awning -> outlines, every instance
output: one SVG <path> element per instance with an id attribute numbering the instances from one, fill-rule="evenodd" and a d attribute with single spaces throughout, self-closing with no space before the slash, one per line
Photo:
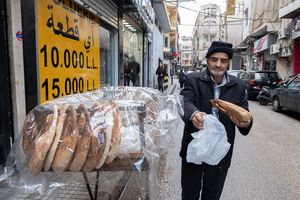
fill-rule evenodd
<path id="1" fill-rule="evenodd" d="M 280 22 L 267 22 L 265 23 L 264 23 L 259 27 L 252 32 L 249 36 L 254 38 L 258 38 L 263 36 L 270 32 L 276 32 L 280 29 L 281 25 Z"/>
<path id="2" fill-rule="evenodd" d="M 254 43 L 255 39 L 249 36 L 247 36 L 240 44 L 235 47 L 237 50 L 240 50 L 249 48 Z"/>

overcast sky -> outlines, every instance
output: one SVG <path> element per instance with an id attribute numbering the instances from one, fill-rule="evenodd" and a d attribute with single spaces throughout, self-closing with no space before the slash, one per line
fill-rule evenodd
<path id="1" fill-rule="evenodd" d="M 221 12 L 224 12 L 226 5 L 227 0 L 196 0 L 189 2 L 180 2 L 180 0 L 179 1 L 179 7 L 178 7 L 181 23 L 182 24 L 178 26 L 179 30 L 179 34 L 180 38 L 183 36 L 192 36 L 193 24 L 194 26 L 198 13 L 194 11 L 191 10 L 194 10 L 198 11 L 200 10 L 200 6 L 203 5 L 207 4 L 212 3 L 219 5 L 221 9 Z M 184 7 L 189 8 L 190 10 L 183 8 Z"/>

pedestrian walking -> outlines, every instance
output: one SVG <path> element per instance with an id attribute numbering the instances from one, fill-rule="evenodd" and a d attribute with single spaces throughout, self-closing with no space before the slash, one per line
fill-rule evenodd
<path id="1" fill-rule="evenodd" d="M 131 71 L 129 67 L 129 59 L 127 54 L 124 54 L 124 86 L 129 86 L 130 84 L 130 75 Z"/>
<path id="2" fill-rule="evenodd" d="M 185 74 L 183 70 L 181 69 L 179 73 L 179 79 L 180 87 L 182 90 L 183 87 L 183 85 L 184 81 L 183 83 Z"/>
<path id="3" fill-rule="evenodd" d="M 159 91 L 163 92 L 164 90 L 163 84 L 164 82 L 164 77 L 166 73 L 162 62 L 159 62 L 159 65 L 156 71 L 157 79 L 158 83 L 158 87 Z"/>
<path id="4" fill-rule="evenodd" d="M 130 80 L 132 81 L 132 85 L 134 86 L 138 86 L 139 84 L 139 78 L 140 68 L 140 64 L 136 61 L 134 56 L 133 56 L 130 58 L 130 62 L 129 62 L 128 66 L 130 70 Z"/>
<path id="5" fill-rule="evenodd" d="M 233 55 L 232 44 L 219 41 L 213 41 L 206 55 L 208 67 L 199 73 L 191 73 L 186 75 L 184 81 L 184 87 L 180 94 L 184 96 L 184 120 L 185 124 L 180 155 L 182 159 L 181 179 L 182 195 L 182 200 L 199 200 L 201 191 L 201 200 L 216 200 L 220 199 L 227 173 L 230 164 L 233 151 L 235 132 L 235 125 L 241 134 L 247 135 L 252 127 L 252 117 L 248 122 L 244 123 L 239 122 L 234 116 L 229 117 L 210 104 L 210 99 L 220 99 L 228 101 L 248 110 L 248 103 L 245 91 L 245 84 L 239 79 L 227 74 L 227 69 L 229 68 L 230 60 Z M 215 166 L 204 163 L 199 165 L 186 162 L 186 155 L 188 144 L 194 139 L 190 134 L 203 128 L 203 117 L 207 114 L 212 114 L 217 117 L 219 121 L 223 124 L 226 130 L 228 141 L 231 145 L 230 149 L 224 158 Z"/>

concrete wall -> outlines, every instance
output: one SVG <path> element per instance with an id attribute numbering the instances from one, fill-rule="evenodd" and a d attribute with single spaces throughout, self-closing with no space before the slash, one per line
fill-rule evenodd
<path id="1" fill-rule="evenodd" d="M 25 119 L 26 114 L 25 93 L 24 71 L 23 54 L 23 47 L 22 40 L 18 40 L 16 36 L 16 31 L 22 31 L 21 5 L 20 0 L 7 0 L 7 12 L 8 34 L 9 58 L 10 68 L 11 88 L 12 96 L 13 122 L 14 132 L 15 138 L 21 130 Z"/>
<path id="2" fill-rule="evenodd" d="M 250 34 L 252 21 L 251 20 L 247 20 L 246 17 L 247 17 L 245 11 L 248 10 L 248 18 L 252 18 L 252 14 L 251 16 L 252 10 L 252 2 L 254 1 L 250 0 L 244 0 L 244 19 L 245 19 L 243 23 L 243 39 L 244 39 Z"/>

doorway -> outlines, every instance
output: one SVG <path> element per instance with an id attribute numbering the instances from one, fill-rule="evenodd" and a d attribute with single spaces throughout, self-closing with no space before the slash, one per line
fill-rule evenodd
<path id="1" fill-rule="evenodd" d="M 1 109 L 0 116 L 0 174 L 4 173 L 3 172 L 3 167 L 11 147 L 11 143 L 13 142 L 12 113 L 11 101 L 10 78 L 9 68 L 8 49 L 6 18 L 6 1 L 0 1 L 0 22 L 1 20 L 0 26 L 0 30 L 4 30 L 0 32 L 0 63 L 1 68 L 0 79 L 0 111 Z"/>

